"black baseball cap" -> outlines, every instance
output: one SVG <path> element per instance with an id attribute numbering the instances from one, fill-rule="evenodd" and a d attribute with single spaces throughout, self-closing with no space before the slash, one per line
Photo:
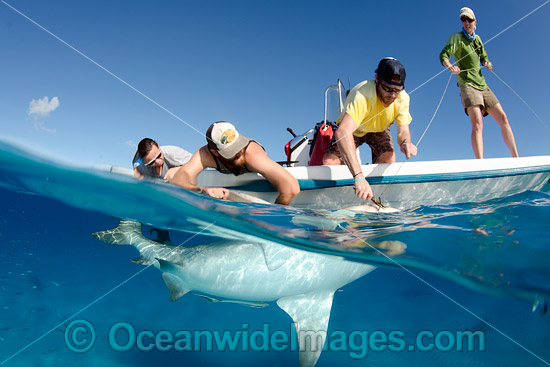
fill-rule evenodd
<path id="1" fill-rule="evenodd" d="M 404 86 L 406 75 L 405 69 L 399 60 L 392 57 L 388 57 L 380 60 L 378 67 L 375 71 L 379 78 L 387 83 L 391 85 L 400 86 Z M 396 75 L 399 77 L 400 81 L 393 80 Z"/>

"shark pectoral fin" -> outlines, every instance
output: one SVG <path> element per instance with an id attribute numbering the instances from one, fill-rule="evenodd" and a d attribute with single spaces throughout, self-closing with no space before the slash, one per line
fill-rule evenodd
<path id="1" fill-rule="evenodd" d="M 288 313 L 295 323 L 298 337 L 299 349 L 299 367 L 311 367 L 315 365 L 321 353 L 325 343 L 332 304 L 334 291 L 332 290 L 325 291 L 319 291 L 293 296 L 280 298 L 277 303 L 281 309 Z"/>
<path id="2" fill-rule="evenodd" d="M 190 291 L 183 283 L 181 279 L 174 274 L 164 272 L 162 276 L 168 288 L 170 293 L 170 297 L 172 302 L 177 300 L 183 296 Z"/>
<path id="3" fill-rule="evenodd" d="M 179 266 L 171 262 L 157 258 L 156 259 L 159 263 L 160 269 L 163 273 L 162 276 L 168 288 L 170 293 L 171 301 L 175 301 L 190 291 L 186 286 L 181 278 L 173 273 L 180 270 Z"/>
<path id="4" fill-rule="evenodd" d="M 288 248 L 282 245 L 274 243 L 260 243 L 260 247 L 262 248 L 264 255 L 267 267 L 272 271 L 276 270 L 286 263 L 290 259 L 293 252 L 289 251 L 288 252 Z"/>

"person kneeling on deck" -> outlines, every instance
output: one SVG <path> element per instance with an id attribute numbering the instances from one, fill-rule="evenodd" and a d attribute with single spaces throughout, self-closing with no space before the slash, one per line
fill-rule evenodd
<path id="1" fill-rule="evenodd" d="M 264 176 L 270 183 L 276 187 L 279 193 L 275 203 L 279 204 L 288 205 L 291 201 L 300 191 L 299 185 L 295 177 L 280 165 L 269 158 L 262 146 L 255 141 L 239 134 L 234 126 L 230 122 L 220 121 L 212 124 L 208 129 L 206 135 L 207 144 L 198 149 L 193 155 L 188 163 L 180 169 L 170 182 L 189 190 L 197 190 L 217 199 L 227 199 L 229 195 L 229 190 L 225 188 L 207 187 L 197 187 L 197 178 L 201 171 L 208 167 L 216 168 L 221 173 L 238 175 L 249 172 L 257 172 Z"/>
<path id="2" fill-rule="evenodd" d="M 346 164 L 354 178 L 354 189 L 357 196 L 367 201 L 373 197 L 372 189 L 363 174 L 356 152 L 357 147 L 366 142 L 372 149 L 372 163 L 394 163 L 396 159 L 391 133 L 389 127 L 395 120 L 397 124 L 398 143 L 401 151 L 407 159 L 417 154 L 417 147 L 411 143 L 409 127 L 412 118 L 409 112 L 409 96 L 404 90 L 404 85 L 406 74 L 404 67 L 397 59 L 389 57 L 381 60 L 375 72 L 375 79 L 361 82 L 351 90 L 345 102 L 344 110 L 337 122 L 338 126 L 330 145 L 323 158 L 323 165 L 337 165 Z"/>

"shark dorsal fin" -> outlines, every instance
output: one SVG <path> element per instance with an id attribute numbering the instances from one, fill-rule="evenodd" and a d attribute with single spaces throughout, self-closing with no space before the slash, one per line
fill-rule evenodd
<path id="1" fill-rule="evenodd" d="M 259 244 L 263 251 L 267 267 L 272 271 L 276 270 L 285 264 L 291 257 L 293 252 L 288 250 L 288 248 L 282 245 L 275 243 L 266 242 Z"/>
<path id="2" fill-rule="evenodd" d="M 287 297 L 280 298 L 276 303 L 294 320 L 298 337 L 299 349 L 299 367 L 313 367 L 317 361 L 322 351 L 326 338 L 333 298 L 334 290 L 321 290 L 310 293 Z"/>

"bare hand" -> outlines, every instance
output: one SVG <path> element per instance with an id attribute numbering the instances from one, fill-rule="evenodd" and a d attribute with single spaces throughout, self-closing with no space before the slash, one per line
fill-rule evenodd
<path id="1" fill-rule="evenodd" d="M 489 63 L 485 64 L 485 68 L 486 66 L 488 70 L 492 70 L 493 68 L 493 64 L 491 62 L 487 62 Z"/>
<path id="2" fill-rule="evenodd" d="M 204 188 L 204 192 L 211 197 L 218 199 L 227 199 L 229 195 L 230 191 L 226 188 L 222 188 L 208 187 L 209 188 Z"/>
<path id="3" fill-rule="evenodd" d="M 453 65 L 448 68 L 448 69 L 451 73 L 455 74 L 459 74 L 461 71 L 459 67 L 455 65 Z"/>
<path id="4" fill-rule="evenodd" d="M 363 180 L 356 181 L 354 185 L 354 188 L 356 196 L 364 200 L 370 200 L 373 196 L 372 188 L 369 184 L 366 179 L 361 179 Z"/>
<path id="5" fill-rule="evenodd" d="M 417 154 L 417 147 L 413 144 L 409 142 L 405 142 L 404 144 L 401 144 L 400 151 L 405 155 L 407 160 L 411 157 L 409 156 L 416 156 Z"/>

